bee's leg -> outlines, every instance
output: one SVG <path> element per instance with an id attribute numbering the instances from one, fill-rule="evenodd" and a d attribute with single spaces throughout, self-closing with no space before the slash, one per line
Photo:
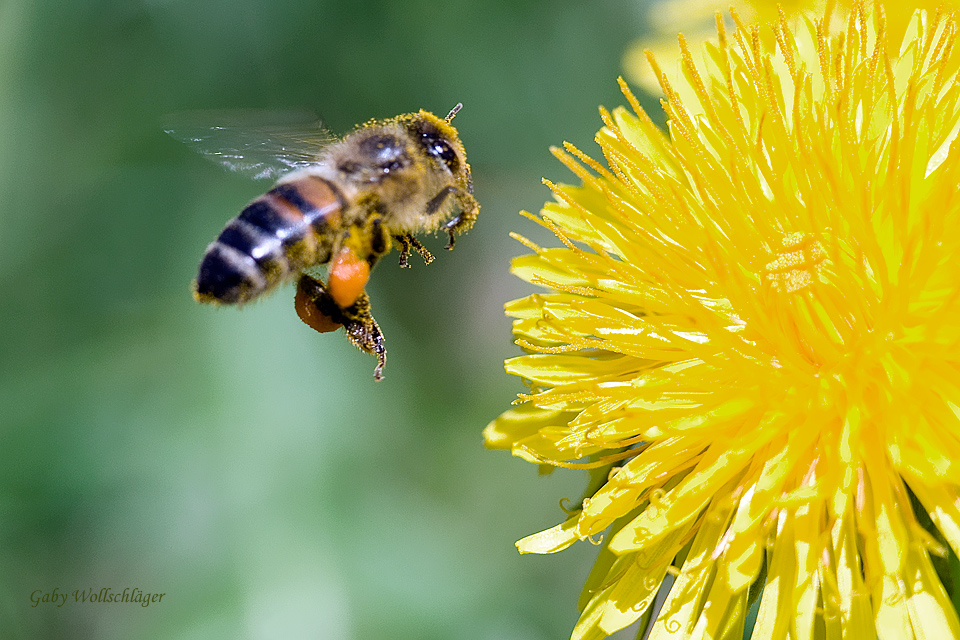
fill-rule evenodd
<path id="1" fill-rule="evenodd" d="M 447 250 L 452 250 L 455 245 L 455 234 L 454 229 L 460 224 L 461 216 L 459 215 L 447 222 L 442 229 L 448 233 L 448 243 L 443 247 Z"/>
<path id="2" fill-rule="evenodd" d="M 394 236 L 401 245 L 399 263 L 401 268 L 410 268 L 409 259 L 411 244 L 409 240 L 409 236 L 406 234 Z"/>
<path id="3" fill-rule="evenodd" d="M 456 191 L 456 197 L 457 203 L 460 208 L 460 213 L 445 224 L 441 228 L 448 233 L 449 240 L 444 249 L 453 250 L 455 243 L 455 234 L 464 232 L 470 229 L 476 221 L 479 209 L 479 205 L 472 194 L 460 191 Z"/>
<path id="4" fill-rule="evenodd" d="M 428 217 L 434 215 L 440 208 L 449 196 L 456 194 L 460 190 L 455 186 L 449 185 L 444 188 L 428 201 L 425 212 Z M 460 220 L 460 214 L 442 227 L 449 235 L 450 239 L 445 249 L 452 249 L 455 241 L 453 235 L 452 226 Z"/>
<path id="5" fill-rule="evenodd" d="M 372 269 L 374 263 L 383 255 L 391 249 L 391 237 L 383 223 L 382 215 L 376 214 L 371 219 L 369 233 L 371 254 L 367 258 Z"/>
<path id="6" fill-rule="evenodd" d="M 458 190 L 454 185 L 448 185 L 439 192 L 427 203 L 425 212 L 427 216 L 431 216 L 437 212 L 449 196 L 455 194 Z"/>
<path id="7" fill-rule="evenodd" d="M 378 381 L 383 379 L 382 372 L 386 362 L 386 352 L 382 333 L 377 323 L 370 312 L 370 305 L 368 296 L 365 292 L 351 307 L 342 311 L 347 339 L 360 350 L 375 356 L 378 361 L 374 371 L 374 377 Z"/>
<path id="8" fill-rule="evenodd" d="M 411 247 L 419 253 L 426 264 L 430 264 L 434 260 L 434 256 L 420 243 L 418 239 L 411 234 L 406 233 L 394 236 L 401 246 L 400 261 L 400 266 L 404 268 L 410 267 L 408 259 L 411 251 Z"/>
<path id="9" fill-rule="evenodd" d="M 329 332 L 343 326 L 348 340 L 360 350 L 375 356 L 378 362 L 374 372 L 375 379 L 379 381 L 383 378 L 382 372 L 386 361 L 386 352 L 382 333 L 377 323 L 370 313 L 370 303 L 366 293 L 362 293 L 355 303 L 346 309 L 341 309 L 321 282 L 305 274 L 298 282 L 295 306 L 298 314 L 305 324 L 320 332 Z"/>
<path id="10" fill-rule="evenodd" d="M 413 246 L 421 256 L 425 264 L 430 264 L 435 259 L 431 252 L 426 247 L 422 245 L 416 237 L 410 235 L 409 240 Z"/>

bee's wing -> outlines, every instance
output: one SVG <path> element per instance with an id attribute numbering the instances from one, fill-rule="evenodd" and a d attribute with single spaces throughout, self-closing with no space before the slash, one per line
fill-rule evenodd
<path id="1" fill-rule="evenodd" d="M 173 114 L 164 118 L 164 130 L 174 138 L 186 144 L 210 160 L 230 170 L 254 179 L 274 179 L 295 169 L 316 163 L 319 154 L 324 147 L 338 139 L 323 127 L 315 115 L 305 112 L 289 111 L 192 111 Z"/>

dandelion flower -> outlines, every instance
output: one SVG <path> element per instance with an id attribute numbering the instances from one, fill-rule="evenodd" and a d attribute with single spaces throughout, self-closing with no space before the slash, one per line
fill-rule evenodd
<path id="1" fill-rule="evenodd" d="M 647 62 L 646 51 L 651 51 L 659 61 L 680 61 L 680 48 L 675 34 L 682 32 L 690 43 L 716 42 L 715 13 L 717 3 L 713 0 L 656 0 L 647 7 L 647 22 L 649 33 L 628 47 L 623 55 L 623 66 L 628 79 L 636 83 L 646 91 L 656 94 L 660 93 L 660 78 Z M 781 0 L 775 3 L 768 0 L 741 0 L 737 5 L 741 21 L 755 23 L 775 22 L 782 11 L 790 18 L 811 10 L 824 11 L 828 0 Z M 911 19 L 915 9 L 935 10 L 942 6 L 958 8 L 960 0 L 868 0 L 885 11 L 888 31 L 902 32 Z M 695 95 L 683 93 L 687 88 L 681 81 L 684 67 L 679 63 L 666 65 L 661 70 L 684 99 L 695 99 Z M 848 10 L 856 4 L 856 0 L 829 0 L 832 5 Z M 764 34 L 772 39 L 767 44 L 773 46 L 774 29 Z"/>
<path id="2" fill-rule="evenodd" d="M 753 607 L 756 638 L 960 638 L 960 622 L 947 590 L 960 545 L 960 148 L 960 87 L 955 78 L 956 19 L 948 14 L 918 12 L 899 32 L 888 27 L 882 12 L 859 3 L 838 17 L 781 17 L 768 34 L 737 19 L 730 33 L 718 15 L 719 45 L 705 44 L 702 72 L 683 49 L 684 82 L 695 100 L 685 102 L 661 73 L 669 133 L 659 132 L 621 80 L 632 110 L 600 111 L 605 125 L 598 135 L 606 167 L 570 145 L 555 154 L 582 179 L 582 186 L 550 185 L 556 198 L 535 218 L 559 237 L 558 247 L 540 247 L 518 236 L 533 252 L 514 261 L 512 272 L 545 291 L 508 304 L 516 341 L 528 354 L 506 361 L 506 370 L 526 381 L 530 390 L 485 430 L 486 443 L 539 465 L 591 469 L 595 484 L 565 522 L 517 542 L 521 552 L 554 553 L 587 538 L 603 546 L 583 591 L 574 638 L 602 638 L 647 615 L 652 638 L 741 637 Z M 651 604 L 663 584 L 665 602 L 655 618 Z"/>

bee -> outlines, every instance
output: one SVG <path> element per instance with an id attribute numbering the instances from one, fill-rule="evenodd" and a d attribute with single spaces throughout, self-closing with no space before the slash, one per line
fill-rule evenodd
<path id="1" fill-rule="evenodd" d="M 350 343 L 377 358 L 374 377 L 380 381 L 386 360 L 383 334 L 373 316 L 365 289 L 372 267 L 398 243 L 401 267 L 409 267 L 409 256 L 414 249 L 428 265 L 434 258 L 417 238 L 417 234 L 441 231 L 449 235 L 445 249 L 453 249 L 456 236 L 472 228 L 479 210 L 463 145 L 451 121 L 462 105 L 458 103 L 444 119 L 424 110 L 383 120 L 371 120 L 340 139 L 319 127 L 305 133 L 301 126 L 246 129 L 239 126 L 196 127 L 189 124 L 167 128 L 167 132 L 227 168 L 255 178 L 275 178 L 274 187 L 247 205 L 205 250 L 193 288 L 197 302 L 219 305 L 243 305 L 296 278 L 295 310 L 303 322 L 320 333 L 343 328 Z M 327 265 L 326 283 L 316 271 Z"/>

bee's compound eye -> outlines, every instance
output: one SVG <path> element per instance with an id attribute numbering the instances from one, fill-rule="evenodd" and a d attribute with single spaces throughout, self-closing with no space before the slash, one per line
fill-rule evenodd
<path id="1" fill-rule="evenodd" d="M 458 159 L 456 154 L 448 143 L 436 134 L 432 133 L 422 133 L 422 141 L 424 146 L 429 154 L 445 163 L 451 171 L 456 171 L 458 164 Z"/>

